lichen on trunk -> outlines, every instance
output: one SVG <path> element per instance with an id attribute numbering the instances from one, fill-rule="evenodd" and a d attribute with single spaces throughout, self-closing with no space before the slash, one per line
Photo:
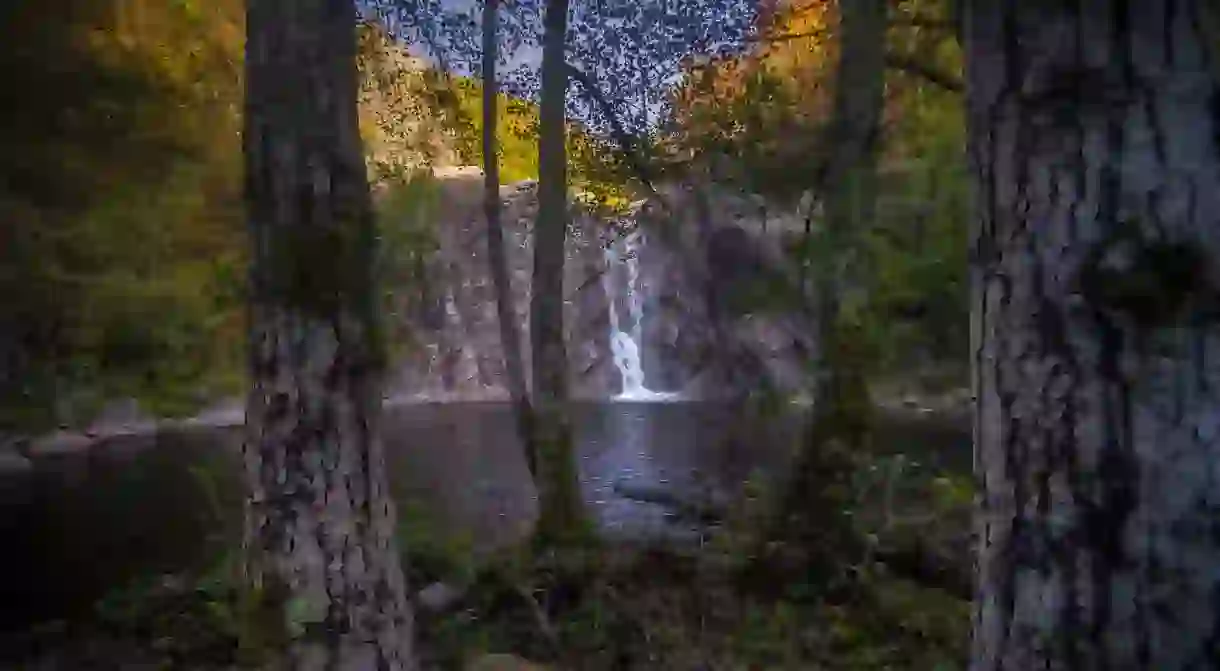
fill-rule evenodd
<path id="1" fill-rule="evenodd" d="M 377 428 L 383 349 L 375 311 L 373 219 L 356 114 L 355 11 L 350 0 L 250 0 L 247 19 L 246 186 L 252 248 L 250 329 L 252 388 L 247 407 L 247 435 L 244 452 L 249 493 L 246 536 L 247 579 L 263 593 L 279 593 L 288 646 L 285 661 L 290 669 L 415 669 L 411 643 L 412 622 L 394 537 L 394 515 Z"/>

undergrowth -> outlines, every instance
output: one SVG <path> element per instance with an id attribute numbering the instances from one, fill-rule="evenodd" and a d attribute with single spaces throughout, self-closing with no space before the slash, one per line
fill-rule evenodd
<path id="1" fill-rule="evenodd" d="M 417 609 L 416 640 L 425 669 L 464 669 L 488 655 L 511 655 L 553 669 L 581 670 L 649 669 L 900 669 L 946 671 L 965 668 L 969 635 L 969 597 L 940 575 L 921 573 L 909 558 L 927 556 L 940 563 L 969 563 L 958 542 L 968 534 L 971 488 L 964 475 L 938 471 L 907 454 L 860 459 L 852 472 L 846 506 L 828 513 L 844 517 L 847 530 L 862 542 L 823 550 L 843 569 L 830 581 L 823 575 L 781 581 L 758 554 L 755 535 L 768 511 L 770 484 L 759 479 L 749 483 L 714 535 L 695 548 L 608 541 L 552 560 L 528 554 L 523 547 L 475 560 L 472 539 L 448 534 L 419 504 L 399 503 L 399 537 L 408 554 L 408 586 L 413 593 L 439 580 L 460 587 L 465 595 L 440 613 Z M 212 560 L 187 574 L 151 577 L 120 588 L 98 603 L 90 620 L 55 635 L 70 657 L 145 660 L 150 668 L 255 668 L 274 658 L 291 626 L 273 600 L 241 586 L 239 556 L 231 547 L 236 520 L 224 518 L 211 472 L 200 470 L 195 475 L 216 518 Z M 54 668 L 93 668 L 70 661 Z"/>
<path id="2" fill-rule="evenodd" d="M 968 536 L 971 489 L 966 477 L 934 470 L 902 454 L 862 461 L 852 479 L 853 502 L 840 511 L 864 552 L 831 551 L 844 570 L 833 585 L 817 578 L 790 580 L 778 588 L 763 559 L 752 554 L 753 534 L 767 508 L 766 483 L 747 485 L 741 503 L 717 534 L 700 547 L 688 550 L 629 543 L 606 544 L 582 561 L 559 566 L 520 560 L 485 567 L 459 606 L 440 614 L 421 613 L 419 635 L 431 666 L 458 669 L 487 653 L 509 653 L 559 669 L 892 669 L 947 670 L 965 668 L 969 633 L 969 597 L 954 582 L 903 563 L 911 556 L 931 556 L 932 561 L 966 565 L 945 567 L 950 573 L 968 571 L 967 550 L 957 541 Z"/>

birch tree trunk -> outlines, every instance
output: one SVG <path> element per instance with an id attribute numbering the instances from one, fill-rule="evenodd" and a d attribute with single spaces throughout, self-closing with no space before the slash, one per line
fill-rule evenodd
<path id="1" fill-rule="evenodd" d="M 568 7 L 568 0 L 548 0 L 545 11 L 539 146 L 539 207 L 534 228 L 534 263 L 531 302 L 531 321 L 533 390 L 536 397 L 535 440 L 540 498 L 539 535 L 550 542 L 573 537 L 583 522 L 583 510 L 578 488 L 571 433 L 563 406 L 567 399 L 567 363 L 563 324 L 563 274 L 568 217 L 565 106 L 569 76 L 565 53 Z"/>
<path id="2" fill-rule="evenodd" d="M 969 0 L 965 19 L 971 156 L 978 186 L 973 235 L 973 350 L 976 393 L 976 469 L 981 491 L 977 515 L 978 569 L 972 666 L 973 670 L 1214 669 L 1220 662 L 1220 376 L 1217 330 L 1217 260 L 1220 254 L 1220 93 L 1199 21 L 1205 0 L 1087 0 L 1075 3 L 1017 0 Z"/>
<path id="3" fill-rule="evenodd" d="M 298 670 L 380 671 L 414 669 L 411 615 L 394 538 L 394 515 L 377 428 L 383 360 L 376 319 L 372 266 L 375 241 L 371 205 L 356 115 L 355 14 L 352 0 L 249 0 L 247 20 L 245 147 L 247 206 L 252 240 L 251 353 L 252 389 L 247 406 L 247 435 L 244 451 L 249 492 L 246 540 L 248 578 L 262 594 L 277 595 L 288 637 L 287 667 Z"/>

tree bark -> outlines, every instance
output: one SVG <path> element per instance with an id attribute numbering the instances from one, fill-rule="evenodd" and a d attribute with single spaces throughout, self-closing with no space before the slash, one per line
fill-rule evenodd
<path id="1" fill-rule="evenodd" d="M 561 400 L 566 394 L 566 358 L 562 325 L 562 272 L 564 263 L 567 219 L 567 174 L 565 138 L 565 108 L 568 77 L 564 57 L 568 4 L 566 0 L 549 0 L 545 12 L 539 147 L 539 209 L 535 223 L 534 282 L 531 307 L 531 334 L 536 355 L 533 359 L 534 391 L 541 401 Z"/>
<path id="2" fill-rule="evenodd" d="M 840 53 L 836 76 L 833 118 L 830 125 L 832 148 L 823 184 L 819 185 L 824 196 L 826 225 L 817 265 L 819 311 L 824 333 L 837 322 L 840 295 L 848 288 L 846 275 L 856 255 L 856 232 L 862 226 L 870 225 L 874 217 L 877 188 L 877 159 L 883 104 L 887 10 L 887 0 L 839 0 Z"/>
<path id="3" fill-rule="evenodd" d="M 529 313 L 529 332 L 533 341 L 533 387 L 537 413 L 534 417 L 534 444 L 538 450 L 539 496 L 538 534 L 544 543 L 561 542 L 581 532 L 583 512 L 572 447 L 572 435 L 564 405 L 567 399 L 567 355 L 564 344 L 564 268 L 567 227 L 567 162 L 565 110 L 569 77 L 564 51 L 567 38 L 567 0 L 549 0 L 543 26 L 542 87 L 539 115 L 540 128 L 538 140 L 538 217 L 534 225 L 533 283 Z"/>
<path id="4" fill-rule="evenodd" d="M 539 451 L 538 459 L 540 500 L 539 532 L 542 538 L 559 540 L 575 533 L 583 518 L 582 505 L 578 490 L 571 435 L 564 406 L 567 395 L 567 362 L 563 333 L 563 274 L 568 217 L 565 106 L 569 74 L 565 58 L 568 0 L 549 0 L 545 10 L 539 149 L 539 206 L 534 231 L 534 263 L 531 302 L 532 373 L 536 406 L 535 445 Z"/>
<path id="5" fill-rule="evenodd" d="M 848 504 L 836 496 L 851 467 L 851 454 L 866 442 L 869 402 L 855 334 L 846 331 L 840 315 L 841 295 L 849 289 L 859 227 L 872 221 L 876 195 L 876 157 L 883 100 L 887 0 L 840 0 L 840 48 L 835 87 L 835 102 L 828 140 L 834 144 L 824 173 L 815 177 L 814 191 L 825 195 L 825 228 L 812 240 L 811 220 L 807 220 L 806 253 L 812 261 L 815 312 L 819 354 L 814 407 L 791 476 L 777 496 L 773 515 L 759 537 L 765 549 L 771 540 L 788 541 L 777 545 L 784 553 L 768 562 L 781 571 L 817 572 L 832 580 L 843 562 L 824 550 L 832 547 L 839 556 L 856 540 L 840 515 L 826 514 Z"/>
<path id="6" fill-rule="evenodd" d="M 245 147 L 247 204 L 252 245 L 251 294 L 251 375 L 244 454 L 249 492 L 246 536 L 247 576 L 256 592 L 273 597 L 287 631 L 287 668 L 306 670 L 413 670 L 412 625 L 394 533 L 395 520 L 377 425 L 383 359 L 372 274 L 375 233 L 356 110 L 355 13 L 351 0 L 249 0 L 247 20 Z"/>
<path id="7" fill-rule="evenodd" d="M 498 52 L 497 32 L 498 0 L 484 0 L 482 20 L 483 40 L 483 120 L 482 147 L 485 181 L 484 206 L 488 229 L 487 241 L 490 267 L 496 292 L 497 312 L 509 392 L 515 408 L 521 438 L 530 472 L 536 479 L 538 475 L 537 458 L 533 435 L 533 411 L 528 397 L 523 364 L 520 333 L 517 327 L 510 276 L 508 272 L 500 205 L 499 164 L 497 142 L 498 85 L 496 79 Z"/>
<path id="8" fill-rule="evenodd" d="M 840 315 L 842 298 L 849 290 L 858 252 L 858 229 L 871 223 L 874 216 L 877 188 L 877 159 L 883 103 L 887 9 L 886 0 L 840 0 L 840 51 L 836 77 L 834 110 L 828 138 L 833 144 L 821 184 L 814 184 L 815 191 L 824 194 L 825 225 L 809 251 L 813 259 L 815 310 L 819 333 L 820 362 L 815 394 L 817 410 L 811 432 L 817 441 L 840 440 L 855 446 L 862 440 L 862 409 L 867 402 L 859 359 L 853 355 L 853 334 L 844 333 Z M 819 445 L 810 443 L 803 452 L 794 481 L 798 488 L 808 488 L 814 471 L 825 470 L 827 456 Z M 802 492 L 793 492 L 792 499 L 799 500 Z"/>
<path id="9" fill-rule="evenodd" d="M 1220 255 L 1220 92 L 1200 28 L 1204 0 L 1118 0 L 1075 3 L 969 0 L 965 20 L 971 157 L 977 180 L 977 214 L 972 233 L 972 349 L 976 396 L 975 463 L 981 491 L 976 520 L 978 561 L 972 669 L 1213 669 L 1220 659 L 1220 490 L 1217 307 L 1217 260 Z"/>

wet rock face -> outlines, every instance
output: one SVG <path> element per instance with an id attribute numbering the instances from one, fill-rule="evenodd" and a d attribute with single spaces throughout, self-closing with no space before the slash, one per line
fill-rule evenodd
<path id="1" fill-rule="evenodd" d="M 645 369 L 649 377 L 683 388 L 686 395 L 696 398 L 735 397 L 764 387 L 791 394 L 807 391 L 806 363 L 814 351 L 813 328 L 799 312 L 764 310 L 761 300 L 771 287 L 788 286 L 795 289 L 796 274 L 779 251 L 777 236 L 766 234 L 757 203 L 734 194 L 707 190 L 671 189 L 665 193 L 669 211 L 653 208 L 642 211 L 642 223 L 650 232 L 651 243 L 642 254 L 649 306 L 644 331 Z M 772 226 L 773 234 L 783 230 Z"/>
<path id="2" fill-rule="evenodd" d="M 623 391 L 623 380 L 611 347 L 612 324 L 633 338 L 646 385 L 651 391 L 678 392 L 689 398 L 731 397 L 758 387 L 760 381 L 794 393 L 802 389 L 800 357 L 811 345 L 804 341 L 814 330 L 794 319 L 741 313 L 743 288 L 775 271 L 779 255 L 765 253 L 768 245 L 757 224 L 742 226 L 746 216 L 757 216 L 758 206 L 721 195 L 674 187 L 663 195 L 668 206 L 642 201 L 622 220 L 606 221 L 574 207 L 571 217 L 565 264 L 565 328 L 569 365 L 569 395 L 582 400 L 608 399 Z M 437 226 L 440 248 L 428 272 L 434 307 L 413 318 L 412 330 L 420 341 L 390 391 L 440 400 L 487 400 L 508 398 L 493 280 L 488 258 L 481 177 L 475 170 L 442 175 L 444 221 Z M 533 268 L 531 231 L 537 208 L 535 183 L 525 182 L 501 188 L 502 217 L 514 308 L 523 346 L 522 357 L 529 384 L 529 284 Z"/>
<path id="3" fill-rule="evenodd" d="M 661 235 L 651 235 L 640 253 L 642 285 L 640 289 L 644 293 L 645 316 L 642 332 L 642 361 L 646 378 L 655 389 L 666 391 L 686 391 L 691 382 L 701 374 L 714 372 L 716 347 L 714 330 L 707 300 L 708 295 L 698 267 L 692 262 L 690 250 L 668 246 Z"/>
<path id="4" fill-rule="evenodd" d="M 496 292 L 487 247 L 487 230 L 482 205 L 482 180 L 478 173 L 457 172 L 441 176 L 444 220 L 437 225 L 439 248 L 428 270 L 434 307 L 408 317 L 418 343 L 392 381 L 390 393 L 420 396 L 437 400 L 503 400 L 509 396 L 498 317 Z M 566 293 L 564 320 L 569 362 L 569 389 L 576 398 L 601 399 L 619 392 L 620 381 L 609 356 L 606 296 L 601 279 L 605 264 L 599 239 L 600 221 L 575 211 L 570 222 L 564 280 Z M 536 185 L 531 181 L 501 187 L 501 217 L 513 306 L 522 345 L 521 355 L 528 385 L 530 367 L 530 282 L 533 270 L 532 229 L 537 212 Z M 435 315 L 430 319 L 421 319 L 422 313 Z"/>

